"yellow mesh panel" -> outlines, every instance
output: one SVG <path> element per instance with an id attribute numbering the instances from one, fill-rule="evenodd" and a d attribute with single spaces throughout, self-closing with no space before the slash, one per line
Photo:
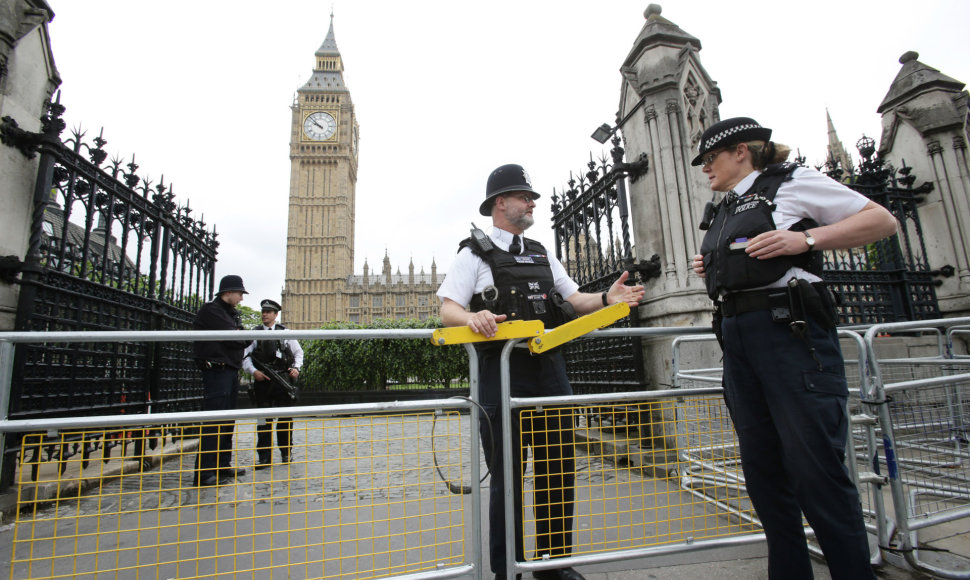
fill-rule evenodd
<path id="1" fill-rule="evenodd" d="M 273 467 L 256 471 L 256 421 L 236 422 L 232 464 L 247 470 L 246 475 L 211 488 L 194 485 L 199 426 L 168 427 L 163 439 L 159 430 L 95 431 L 26 435 L 19 470 L 19 509 L 14 528 L 9 578 L 20 580 L 40 578 L 334 578 L 338 577 L 377 578 L 464 563 L 467 496 L 449 493 L 435 470 L 432 448 L 444 475 L 469 483 L 468 416 L 449 411 L 435 418 L 433 414 L 383 415 L 337 418 L 297 418 L 293 425 L 292 462 L 282 464 L 274 433 Z M 101 482 L 88 488 L 85 481 Z"/>

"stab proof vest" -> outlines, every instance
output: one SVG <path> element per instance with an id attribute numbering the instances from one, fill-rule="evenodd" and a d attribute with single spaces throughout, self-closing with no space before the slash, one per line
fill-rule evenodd
<path id="1" fill-rule="evenodd" d="M 781 278 L 791 267 L 799 267 L 821 277 L 822 257 L 820 252 L 812 251 L 794 256 L 782 256 L 766 260 L 751 258 L 744 252 L 749 240 L 762 233 L 777 229 L 771 214 L 776 205 L 773 201 L 781 184 L 791 179 L 793 173 L 798 166 L 792 163 L 781 163 L 768 166 L 745 193 L 729 200 L 727 195 L 717 206 L 714 218 L 704 237 L 701 247 L 705 271 L 705 283 L 711 300 L 719 300 L 722 293 L 748 289 L 767 285 Z M 804 231 L 818 226 L 817 222 L 809 218 L 804 218 L 791 227 L 790 231 Z"/>
<path id="2" fill-rule="evenodd" d="M 254 357 L 261 362 L 268 365 L 275 370 L 286 370 L 292 367 L 295 361 L 295 358 L 289 345 L 284 340 L 258 340 L 255 347 L 250 356 Z M 286 330 L 285 326 L 278 324 L 273 328 L 276 330 Z M 253 330 L 264 330 L 264 327 L 260 325 Z"/>
<path id="3" fill-rule="evenodd" d="M 507 321 L 522 320 L 541 320 L 546 328 L 553 328 L 575 318 L 575 310 L 556 290 L 547 251 L 539 242 L 523 237 L 524 252 L 518 256 L 494 247 L 487 251 L 483 250 L 473 238 L 467 238 L 460 243 L 459 250 L 466 246 L 489 265 L 493 276 L 493 285 L 472 297 L 470 307 L 473 312 L 488 310 L 495 314 L 507 314 Z"/>

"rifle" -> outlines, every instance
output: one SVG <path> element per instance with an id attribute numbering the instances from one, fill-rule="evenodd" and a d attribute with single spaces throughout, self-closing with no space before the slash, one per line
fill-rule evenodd
<path id="1" fill-rule="evenodd" d="M 297 386 L 291 383 L 282 375 L 268 366 L 267 364 L 260 361 L 255 357 L 250 357 L 254 367 L 268 377 L 271 382 L 281 388 L 292 401 L 297 401 L 299 393 Z"/>

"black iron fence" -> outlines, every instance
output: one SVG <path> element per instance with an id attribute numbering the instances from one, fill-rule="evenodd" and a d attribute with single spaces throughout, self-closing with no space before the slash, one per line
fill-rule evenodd
<path id="1" fill-rule="evenodd" d="M 177 205 L 171 186 L 138 176 L 136 160 L 108 159 L 102 134 L 87 143 L 80 128 L 62 141 L 64 107 L 50 102 L 41 133 L 22 132 L 13 119 L 3 119 L 3 143 L 19 148 L 29 159 L 39 155 L 28 250 L 21 268 L 21 287 L 16 322 L 17 331 L 158 330 L 189 330 L 194 313 L 213 289 L 217 245 L 215 231 L 192 217 L 190 207 Z M 202 392 L 201 375 L 192 363 L 190 343 L 64 344 L 18 344 L 9 411 L 10 419 L 193 410 L 201 409 Z M 89 452 L 89 446 L 108 443 L 86 441 L 84 448 L 47 450 L 60 455 Z M 6 440 L 6 454 L 18 451 L 18 442 Z"/>
<path id="2" fill-rule="evenodd" d="M 634 182 L 647 172 L 648 166 L 645 155 L 630 164 L 623 161 L 624 152 L 618 136 L 614 136 L 609 157 L 605 156 L 596 161 L 591 158 L 584 173 L 570 177 L 567 187 L 552 196 L 553 225 L 557 258 L 562 262 L 570 276 L 579 283 L 581 291 L 595 293 L 608 289 L 624 271 L 632 272 L 630 283 L 638 283 L 660 274 L 659 256 L 654 255 L 646 263 L 635 259 L 630 231 L 625 179 Z M 642 352 L 639 337 L 625 337 L 583 341 L 566 347 L 567 371 L 572 385 L 576 393 L 621 392 L 640 388 L 644 382 Z M 639 326 L 638 312 L 634 309 L 629 317 L 618 322 L 615 327 Z"/>
<path id="3" fill-rule="evenodd" d="M 953 275 L 952 266 L 933 269 L 927 260 L 922 227 L 917 209 L 920 202 L 934 187 L 928 182 L 913 188 L 916 178 L 910 167 L 904 165 L 898 169 L 888 165 L 876 153 L 874 139 L 863 136 L 856 145 L 862 160 L 858 170 L 844 171 L 832 158 L 826 163 L 825 172 L 830 177 L 841 182 L 890 210 L 900 223 L 899 234 L 863 247 L 846 250 L 825 252 L 824 278 L 840 297 L 840 324 L 869 324 L 933 319 L 940 318 L 940 313 L 935 289 L 941 276 Z"/>

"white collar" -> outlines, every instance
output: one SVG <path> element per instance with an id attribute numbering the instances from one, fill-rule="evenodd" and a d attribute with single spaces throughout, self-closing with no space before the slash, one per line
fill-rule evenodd
<path id="1" fill-rule="evenodd" d="M 496 226 L 493 226 L 491 232 L 491 236 L 494 240 L 503 242 L 507 245 L 511 244 L 512 241 L 515 234 L 513 234 Z M 520 238 L 524 237 L 520 235 Z"/>
<path id="2" fill-rule="evenodd" d="M 756 179 L 760 176 L 762 172 L 757 170 L 754 170 L 743 178 L 733 189 L 736 194 L 741 195 L 745 193 L 753 184 Z"/>

